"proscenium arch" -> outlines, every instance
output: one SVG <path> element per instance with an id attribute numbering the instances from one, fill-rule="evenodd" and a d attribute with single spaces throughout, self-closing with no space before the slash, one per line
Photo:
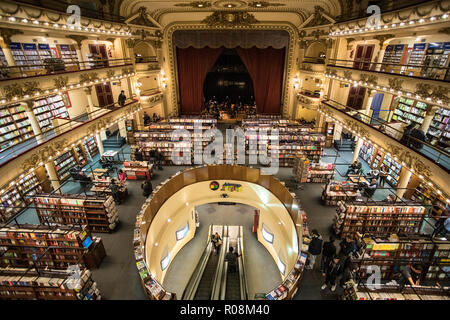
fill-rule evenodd
<path id="1" fill-rule="evenodd" d="M 144 255 L 150 275 L 161 284 L 164 280 L 164 275 L 159 261 L 171 252 L 176 254 L 190 239 L 185 238 L 184 241 L 176 241 L 175 232 L 182 226 L 186 224 L 186 218 L 189 219 L 185 213 L 197 205 L 205 203 L 223 201 L 237 202 L 249 205 L 263 210 L 267 213 L 267 208 L 278 208 L 271 211 L 278 213 L 267 221 L 270 229 L 282 241 L 286 251 L 281 257 L 286 265 L 286 271 L 282 278 L 286 277 L 293 268 L 300 252 L 303 234 L 302 229 L 303 223 L 301 213 L 295 196 L 275 177 L 261 174 L 259 169 L 240 166 L 224 165 L 214 165 L 187 169 L 175 175 L 152 194 L 152 198 L 145 203 L 137 219 L 141 221 L 139 229 L 140 235 L 138 246 L 145 250 Z M 224 191 L 212 191 L 208 188 L 210 181 L 229 182 L 236 182 L 243 185 L 242 193 L 236 192 L 226 192 L 230 197 L 226 199 L 219 197 Z M 178 198 L 176 206 L 172 202 L 176 199 L 172 197 L 178 193 L 178 197 L 183 196 L 182 189 L 189 186 L 194 187 L 196 196 L 193 201 L 187 198 Z M 185 215 L 180 221 L 176 220 L 177 214 L 176 209 L 172 213 L 171 222 L 163 212 L 165 204 L 168 209 L 186 206 L 185 210 L 179 215 Z M 279 245 L 268 250 L 274 259 L 279 256 Z M 215 192 L 215 196 L 204 196 L 208 191 Z M 260 241 L 267 249 L 269 245 L 264 241 Z M 158 238 L 165 240 L 156 245 Z M 166 231 L 170 238 L 164 238 Z M 263 219 L 263 211 L 261 211 L 261 223 Z M 258 230 L 258 240 L 260 240 L 260 230 Z M 190 227 L 191 232 L 196 228 Z M 195 189 L 195 185 L 202 186 Z M 249 196 L 253 193 L 253 198 Z M 171 254 L 170 259 L 174 259 Z"/>

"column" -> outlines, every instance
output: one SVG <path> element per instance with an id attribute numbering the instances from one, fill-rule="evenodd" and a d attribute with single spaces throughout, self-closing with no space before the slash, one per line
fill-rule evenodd
<path id="1" fill-rule="evenodd" d="M 56 171 L 53 161 L 50 162 L 46 163 L 45 164 L 45 168 L 51 182 L 51 184 L 54 190 L 56 190 L 60 188 L 60 185 L 59 178 Z"/>
<path id="2" fill-rule="evenodd" d="M 412 172 L 406 168 L 404 166 L 401 171 L 398 186 L 397 184 L 396 195 L 397 195 L 399 199 L 401 199 L 406 191 L 406 189 L 409 183 L 409 181 L 412 175 Z"/>
<path id="3" fill-rule="evenodd" d="M 42 143 L 44 140 L 41 129 L 39 125 L 39 123 L 33 111 L 33 108 L 34 102 L 30 100 L 29 99 L 26 103 L 25 107 L 26 113 L 30 123 L 38 144 Z"/>
<path id="4" fill-rule="evenodd" d="M 421 130 L 426 134 L 436 113 L 439 108 L 436 106 L 429 106 L 431 107 L 427 108 L 426 114 L 424 118 L 423 122 L 420 127 L 420 131 Z"/>
<path id="5" fill-rule="evenodd" d="M 357 139 L 354 151 L 353 152 L 352 163 L 356 161 L 358 158 L 360 150 L 363 144 L 363 139 L 361 138 L 357 138 Z"/>
<path id="6" fill-rule="evenodd" d="M 104 153 L 104 148 L 103 146 L 101 137 L 99 133 L 98 133 L 95 135 L 97 144 L 99 150 L 100 156 Z"/>
<path id="7" fill-rule="evenodd" d="M 118 122 L 119 133 L 121 137 L 127 138 L 126 124 L 126 120 L 122 120 Z"/>
<path id="8" fill-rule="evenodd" d="M 371 105 L 373 101 L 374 95 L 377 92 L 374 90 L 370 90 L 368 93 L 368 97 L 367 101 L 366 106 L 363 113 L 368 116 L 363 118 L 364 122 L 370 123 L 369 116 L 370 118 L 371 109 Z"/>
<path id="9" fill-rule="evenodd" d="M 342 129 L 343 129 L 342 125 L 340 125 L 340 124 L 336 122 L 335 125 L 334 133 L 333 137 L 333 141 L 338 140 L 342 139 L 341 138 Z"/>
<path id="10" fill-rule="evenodd" d="M 83 89 L 86 95 L 88 101 L 88 105 L 87 112 L 90 120 L 91 119 L 95 116 L 91 113 L 93 112 L 95 107 L 94 106 L 92 98 L 92 86 L 90 86 Z"/>
<path id="11" fill-rule="evenodd" d="M 324 124 L 325 116 L 321 113 L 317 111 L 316 130 L 319 133 L 323 132 L 323 128 Z"/>

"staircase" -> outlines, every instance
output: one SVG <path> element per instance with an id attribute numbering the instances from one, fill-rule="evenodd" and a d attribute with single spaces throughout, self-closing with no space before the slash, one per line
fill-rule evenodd
<path id="1" fill-rule="evenodd" d="M 112 135 L 105 140 L 102 140 L 103 147 L 106 149 L 115 148 L 121 148 L 126 142 L 125 138 L 118 136 L 118 131 L 115 131 Z"/>

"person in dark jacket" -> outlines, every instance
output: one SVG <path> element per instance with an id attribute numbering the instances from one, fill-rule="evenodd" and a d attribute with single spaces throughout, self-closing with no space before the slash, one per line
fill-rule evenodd
<path id="1" fill-rule="evenodd" d="M 124 90 L 122 90 L 118 98 L 118 103 L 120 106 L 124 106 L 126 99 L 126 97 L 124 93 Z"/>
<path id="2" fill-rule="evenodd" d="M 402 137 L 400 141 L 401 143 L 407 146 L 410 144 L 409 137 L 409 136 L 415 125 L 414 122 L 412 122 L 407 126 L 405 127 L 403 133 Z"/>
<path id="3" fill-rule="evenodd" d="M 143 160 L 142 149 L 140 148 L 138 149 L 136 149 L 135 152 L 135 161 L 141 161 Z"/>
<path id="4" fill-rule="evenodd" d="M 162 153 L 159 149 L 156 149 L 155 154 L 155 159 L 158 166 L 159 171 L 160 170 L 163 170 L 162 164 L 163 158 L 164 160 L 164 155 Z"/>
<path id="5" fill-rule="evenodd" d="M 329 263 L 331 261 L 332 257 L 336 255 L 337 251 L 336 247 L 334 243 L 335 240 L 333 236 L 330 236 L 329 241 L 325 242 L 324 242 L 322 250 L 321 266 L 320 269 L 322 273 L 323 276 L 325 276 L 325 268 Z"/>
<path id="6" fill-rule="evenodd" d="M 317 256 L 321 254 L 323 241 L 321 236 L 320 235 L 317 230 L 312 230 L 312 238 L 308 248 L 309 256 L 309 264 L 305 267 L 308 269 L 313 269 Z"/>
<path id="7" fill-rule="evenodd" d="M 150 116 L 145 112 L 144 111 L 143 122 L 144 120 L 144 125 L 146 126 L 150 124 L 151 120 Z"/>
<path id="8" fill-rule="evenodd" d="M 343 269 L 342 278 L 341 276 L 340 282 L 340 286 L 343 287 L 344 287 L 345 283 L 351 280 L 355 280 L 357 269 L 357 265 L 353 263 L 350 263 L 348 266 Z"/>
<path id="9" fill-rule="evenodd" d="M 234 252 L 234 249 L 231 245 L 229 248 L 229 252 L 225 255 L 225 259 L 228 263 L 228 272 L 234 273 L 237 269 L 237 260 L 240 255 L 236 252 Z"/>
<path id="10" fill-rule="evenodd" d="M 153 192 L 153 188 L 150 180 L 146 179 L 141 185 L 142 190 L 143 188 L 143 194 L 146 198 Z"/>
<path id="11" fill-rule="evenodd" d="M 119 186 L 116 184 L 116 180 L 112 178 L 109 188 L 111 191 L 113 198 L 114 199 L 116 203 L 120 204 L 121 202 L 119 195 Z"/>
<path id="12" fill-rule="evenodd" d="M 331 291 L 335 292 L 336 286 L 336 282 L 337 278 L 342 272 L 342 266 L 340 262 L 340 258 L 338 256 L 334 256 L 333 258 L 326 267 L 325 270 L 326 275 L 325 282 L 320 289 L 324 290 L 326 289 L 329 284 L 331 287 Z"/>
<path id="13" fill-rule="evenodd" d="M 350 235 L 347 235 L 340 243 L 340 250 L 339 255 L 341 259 L 347 257 L 352 253 L 354 246 L 353 240 L 352 239 Z"/>
<path id="14" fill-rule="evenodd" d="M 426 141 L 426 137 L 425 133 L 416 126 L 411 131 L 410 136 L 416 139 L 413 140 L 412 138 L 410 141 L 411 146 L 416 149 L 420 149 L 423 147 L 423 143 L 419 142 L 421 141 L 425 142 Z"/>

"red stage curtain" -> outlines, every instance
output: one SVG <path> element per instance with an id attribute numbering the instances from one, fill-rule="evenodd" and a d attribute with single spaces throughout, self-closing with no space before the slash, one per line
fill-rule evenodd
<path id="1" fill-rule="evenodd" d="M 207 47 L 199 49 L 193 47 L 189 47 L 185 49 L 177 48 L 177 60 L 178 68 L 179 88 L 181 108 L 181 114 L 200 114 L 202 110 L 203 100 L 203 85 L 207 74 L 214 65 L 224 48 L 211 48 Z"/>
<path id="2" fill-rule="evenodd" d="M 257 107 L 257 112 L 260 114 L 280 114 L 282 85 L 283 79 L 284 65 L 285 49 L 275 49 L 271 47 L 260 49 L 256 47 L 245 49 L 246 48 L 237 47 L 236 49 L 247 69 L 252 79 L 255 95 L 255 99 Z"/>

